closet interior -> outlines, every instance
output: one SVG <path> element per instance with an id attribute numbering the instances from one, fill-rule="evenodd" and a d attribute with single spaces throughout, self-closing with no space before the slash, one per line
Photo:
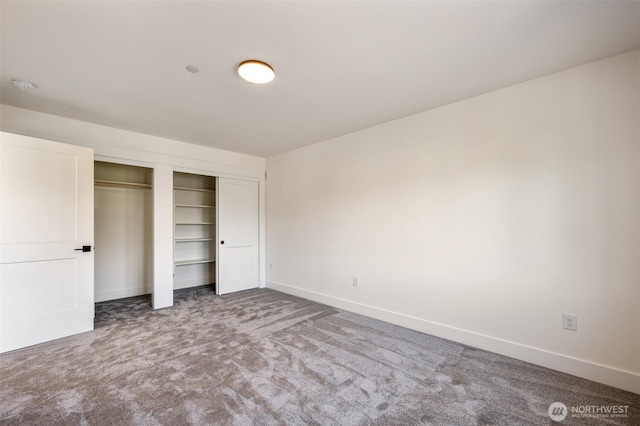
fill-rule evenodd
<path id="1" fill-rule="evenodd" d="M 94 227 L 95 249 L 95 302 L 98 302 L 153 293 L 153 280 L 153 238 L 152 169 L 141 167 L 98 161 L 94 161 Z"/>
<path id="2" fill-rule="evenodd" d="M 216 177 L 178 172 L 174 172 L 174 290 L 211 284 L 215 285 L 216 276 Z"/>

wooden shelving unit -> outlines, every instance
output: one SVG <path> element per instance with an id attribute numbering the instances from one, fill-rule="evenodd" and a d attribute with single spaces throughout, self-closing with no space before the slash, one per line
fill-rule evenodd
<path id="1" fill-rule="evenodd" d="M 178 289 L 214 283 L 215 279 L 216 246 L 215 241 L 215 178 L 213 177 L 178 172 L 174 172 L 174 289 Z"/>

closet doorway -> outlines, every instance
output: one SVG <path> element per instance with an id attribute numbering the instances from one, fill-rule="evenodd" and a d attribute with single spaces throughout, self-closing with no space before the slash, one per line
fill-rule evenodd
<path id="1" fill-rule="evenodd" d="M 153 169 L 114 163 L 94 161 L 94 221 L 95 243 L 95 302 L 99 302 L 153 293 L 153 221 L 152 184 Z"/>
<path id="2" fill-rule="evenodd" d="M 173 180 L 174 186 L 174 290 L 207 285 L 215 286 L 216 278 L 216 177 L 179 172 L 174 172 Z"/>
<path id="3" fill-rule="evenodd" d="M 174 290 L 206 285 L 211 285 L 218 295 L 255 288 L 259 287 L 259 191 L 257 182 L 179 172 L 174 172 Z"/>

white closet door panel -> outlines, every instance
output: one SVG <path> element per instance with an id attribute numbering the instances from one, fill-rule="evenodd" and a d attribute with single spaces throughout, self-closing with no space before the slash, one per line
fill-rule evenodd
<path id="1" fill-rule="evenodd" d="M 77 240 L 76 219 L 76 194 L 75 190 L 76 180 L 76 155 L 46 151 L 19 146 L 4 145 L 2 149 L 2 188 L 3 200 L 1 233 L 4 244 L 19 243 L 37 243 L 67 241 Z M 16 226 L 16 223 L 28 223 L 28 226 Z M 14 185 L 10 182 L 19 182 L 19 185 Z M 38 197 L 32 196 L 36 192 Z"/>
<path id="2" fill-rule="evenodd" d="M 3 281 L 2 287 L 3 291 L 1 318 L 3 322 L 20 320 L 26 318 L 29 312 L 22 309 L 26 305 L 32 305 L 42 316 L 77 309 L 78 300 L 76 296 L 78 285 L 77 274 L 73 273 L 77 270 L 77 259 L 62 259 L 51 261 L 6 264 L 0 265 Z M 43 287 L 39 282 L 42 276 L 49 277 L 47 285 Z"/>
<path id="3" fill-rule="evenodd" d="M 224 294 L 258 287 L 259 281 L 259 208 L 258 183 L 224 178 L 219 178 L 217 190 L 218 198 L 218 282 L 218 294 Z"/>
<path id="4" fill-rule="evenodd" d="M 248 245 L 244 246 L 238 245 L 239 246 L 229 247 L 225 249 L 227 263 L 226 264 L 227 268 L 226 272 L 228 277 L 243 278 L 253 278 L 253 268 L 255 264 L 254 256 L 255 252 L 253 245 Z"/>
<path id="5" fill-rule="evenodd" d="M 93 329 L 94 305 L 93 300 L 93 252 L 75 251 L 83 246 L 93 246 L 93 150 L 86 148 L 1 132 L 0 143 L 0 352 L 7 351 Z"/>

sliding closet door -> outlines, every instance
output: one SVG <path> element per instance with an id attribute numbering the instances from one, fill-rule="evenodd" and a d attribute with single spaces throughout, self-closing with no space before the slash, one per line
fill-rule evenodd
<path id="1" fill-rule="evenodd" d="M 0 132 L 0 353 L 93 329 L 94 312 L 93 206 L 93 150 L 86 148 Z"/>
<path id="2" fill-rule="evenodd" d="M 218 294 L 224 294 L 259 287 L 259 206 L 258 183 L 254 182 L 223 178 L 218 178 L 217 196 L 218 218 L 218 231 L 217 235 L 218 249 Z"/>

